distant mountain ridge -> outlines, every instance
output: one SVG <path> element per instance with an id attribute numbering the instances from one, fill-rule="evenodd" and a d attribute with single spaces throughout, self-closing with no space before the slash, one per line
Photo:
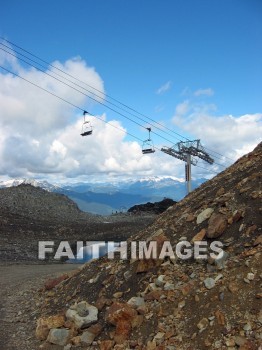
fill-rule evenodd
<path id="1" fill-rule="evenodd" d="M 18 186 L 22 184 L 29 185 L 31 185 L 35 187 L 39 187 L 48 191 L 53 191 L 59 188 L 59 186 L 51 184 L 48 182 L 44 180 L 43 181 L 39 181 L 34 179 L 13 179 L 15 180 L 0 181 L 0 188 L 6 188 Z"/>
<path id="2" fill-rule="evenodd" d="M 178 178 L 170 176 L 153 176 L 137 179 L 129 179 L 112 181 L 90 182 L 82 182 L 71 184 L 51 184 L 46 181 L 41 181 L 33 179 L 17 179 L 5 181 L 0 181 L 0 188 L 17 186 L 21 184 L 29 184 L 35 187 L 39 187 L 48 191 L 57 193 L 64 194 L 74 201 L 80 209 L 94 214 L 109 215 L 117 211 L 125 211 L 135 205 L 143 204 L 149 202 L 156 202 L 168 198 L 178 201 L 182 199 L 186 194 L 186 189 L 185 182 Z M 196 188 L 206 181 L 206 179 L 192 180 L 192 187 Z"/>

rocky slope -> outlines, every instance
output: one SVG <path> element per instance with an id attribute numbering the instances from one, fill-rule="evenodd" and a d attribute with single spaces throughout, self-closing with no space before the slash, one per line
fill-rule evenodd
<path id="1" fill-rule="evenodd" d="M 81 212 L 74 202 L 64 195 L 49 192 L 39 187 L 35 187 L 29 184 L 22 184 L 16 187 L 4 188 L 0 189 L 0 210 L 8 210 L 10 213 L 22 215 L 29 218 L 50 221 L 75 221 L 81 219 L 90 220 L 94 221 L 94 216 Z"/>
<path id="2" fill-rule="evenodd" d="M 262 323 L 261 302 L 261 245 L 262 241 L 261 224 L 261 205 L 262 191 L 261 186 L 262 142 L 254 151 L 238 160 L 235 164 L 193 192 L 180 202 L 158 217 L 151 226 L 132 237 L 132 241 L 155 241 L 159 252 L 164 246 L 164 241 L 170 241 L 174 250 L 179 241 L 203 241 L 209 245 L 215 240 L 222 241 L 224 252 L 220 258 L 196 259 L 182 260 L 176 256 L 163 259 L 123 260 L 119 259 L 109 260 L 105 257 L 87 264 L 70 276 L 65 276 L 47 284 L 43 290 L 35 296 L 39 317 L 37 323 L 36 336 L 41 349 L 109 349 L 178 350 L 227 349 L 250 350 L 261 349 L 261 327 Z"/>
<path id="3" fill-rule="evenodd" d="M 152 222 L 153 217 L 148 215 L 141 218 L 134 218 L 128 215 L 120 215 L 109 217 L 103 217 L 87 213 L 80 211 L 75 203 L 64 195 L 52 193 L 29 185 L 22 184 L 16 187 L 13 187 L 0 189 L 0 263 L 6 262 L 10 263 L 27 262 L 38 262 L 38 241 L 55 241 L 56 248 L 61 240 L 70 241 L 73 247 L 76 241 L 99 240 L 124 240 L 128 238 L 133 231 L 134 221 L 136 222 L 136 230 L 142 229 Z"/>
<path id="4" fill-rule="evenodd" d="M 261 228 L 260 224 L 262 191 L 261 187 L 261 165 L 262 143 L 253 152 L 242 158 L 228 169 L 212 180 L 202 186 L 158 218 L 150 228 L 133 237 L 133 240 L 155 240 L 160 249 L 165 240 L 169 240 L 174 248 L 180 239 L 191 241 L 197 238 L 211 243 L 214 239 L 223 241 L 225 252 L 222 259 L 190 260 L 169 259 L 161 260 L 139 260 L 135 261 L 102 259 L 86 265 L 82 270 L 56 287 L 51 298 L 46 291 L 40 297 L 44 315 L 53 315 L 48 319 L 43 317 L 38 320 L 37 337 L 43 339 L 47 337 L 46 348 L 52 343 L 62 344 L 70 343 L 79 349 L 195 349 L 258 349 L 261 339 L 262 316 L 261 311 Z M 72 315 L 84 316 L 87 311 L 95 311 L 94 319 L 80 326 Z"/>

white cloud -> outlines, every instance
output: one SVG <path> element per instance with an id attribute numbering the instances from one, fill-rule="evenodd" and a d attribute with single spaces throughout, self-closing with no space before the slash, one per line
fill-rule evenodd
<path id="1" fill-rule="evenodd" d="M 172 86 L 172 82 L 170 81 L 168 81 L 159 88 L 157 89 L 156 94 L 161 95 L 163 94 L 169 90 L 170 90 L 171 86 Z"/>
<path id="2" fill-rule="evenodd" d="M 199 89 L 194 92 L 194 96 L 202 96 L 202 95 L 206 96 L 210 96 L 214 95 L 214 91 L 210 88 L 206 88 L 208 89 Z"/>
<path id="3" fill-rule="evenodd" d="M 20 125 L 23 131 L 28 134 L 40 135 L 60 130 L 67 125 L 75 108 L 63 101 L 56 98 L 21 79 L 10 74 L 1 74 L 0 97 L 0 106 L 1 110 L 0 123 L 13 129 L 14 132 L 21 131 Z M 74 90 L 68 86 L 57 81 L 51 77 L 33 68 L 29 69 L 18 67 L 18 74 L 26 79 L 59 96 L 77 106 L 90 105 L 91 103 L 87 96 L 93 96 L 92 93 L 80 89 L 83 93 Z M 64 65 L 57 63 L 55 64 L 69 74 L 74 75 L 80 79 L 85 81 L 99 90 L 103 91 L 103 82 L 93 68 L 87 67 L 85 63 L 79 59 L 68 60 Z M 46 72 L 52 74 L 51 70 Z"/>
<path id="4" fill-rule="evenodd" d="M 63 160 L 65 158 L 67 153 L 67 149 L 60 141 L 56 140 L 54 140 L 50 148 L 50 154 L 56 154 L 60 156 Z M 39 146 L 39 142 L 37 142 L 38 147 Z"/>
<path id="5" fill-rule="evenodd" d="M 75 178 L 93 174 L 130 175 L 136 174 L 141 175 L 149 175 L 156 174 L 162 171 L 173 173 L 173 159 L 166 160 L 164 155 L 160 152 L 150 155 L 142 155 L 140 143 L 125 140 L 126 132 L 119 121 L 114 120 L 107 124 L 93 116 L 89 117 L 93 127 L 93 135 L 86 137 L 80 136 L 83 119 L 82 112 L 61 100 L 56 98 L 16 77 L 9 74 L 0 73 L 0 175 L 14 177 L 68 177 Z M 71 88 L 56 81 L 42 72 L 32 68 L 28 69 L 17 65 L 16 69 L 19 74 L 29 80 L 80 107 L 87 110 L 94 104 L 88 97 L 71 89 Z M 57 62 L 53 64 L 69 74 L 83 80 L 88 84 L 103 92 L 103 81 L 94 68 L 88 67 L 85 62 L 78 58 L 63 63 Z M 106 122 L 106 114 L 98 117 Z M 89 97 L 93 92 L 87 87 L 92 92 L 84 91 Z M 53 67 L 48 73 L 52 73 Z M 104 98 L 102 93 L 100 98 Z"/>
<path id="6" fill-rule="evenodd" d="M 158 151 L 151 155 L 142 155 L 141 146 L 137 141 L 126 141 L 126 131 L 118 120 L 110 121 L 111 126 L 93 116 L 89 118 L 93 126 L 93 135 L 86 137 L 80 136 L 83 119 L 82 114 L 79 110 L 16 77 L 9 74 L 0 73 L 0 176 L 48 178 L 52 176 L 53 182 L 57 178 L 65 177 L 72 178 L 83 178 L 83 176 L 120 175 L 130 176 L 137 175 L 171 175 L 183 178 L 184 172 L 184 164 L 180 161 L 163 153 Z M 190 101 L 186 100 L 176 107 L 176 116 L 173 122 L 185 131 L 201 138 L 208 147 L 231 157 L 235 158 L 257 143 L 258 135 L 262 133 L 259 129 L 258 121 L 261 115 L 246 115 L 239 118 L 230 116 L 214 117 L 210 114 L 214 109 L 213 105 L 191 106 Z M 78 106 L 91 112 L 94 103 L 88 96 L 93 96 L 90 88 L 86 87 L 90 92 L 85 90 L 86 96 L 56 81 L 45 74 L 34 69 L 24 69 L 13 58 L 11 64 L 15 65 L 16 71 L 27 79 L 35 83 Z M 103 99 L 104 84 L 101 78 L 94 68 L 88 67 L 84 61 L 79 58 L 74 58 L 63 63 L 55 62 L 56 66 L 101 91 Z M 104 114 L 98 117 L 105 121 L 108 117 Z M 199 169 L 195 168 L 194 172 L 195 176 Z"/>
<path id="7" fill-rule="evenodd" d="M 238 117 L 230 115 L 218 116 L 214 116 L 212 112 L 216 109 L 214 105 L 191 105 L 189 114 L 181 116 L 175 115 L 173 118 L 173 123 L 181 129 L 191 135 L 193 140 L 195 138 L 200 138 L 205 146 L 215 158 L 215 162 L 227 165 L 253 149 L 261 140 L 262 130 L 262 113 L 252 114 L 246 114 Z"/>
<path id="8" fill-rule="evenodd" d="M 175 116 L 176 116 L 180 117 L 184 115 L 188 112 L 190 108 L 190 104 L 188 100 L 186 100 L 176 106 L 175 112 Z"/>
<path id="9" fill-rule="evenodd" d="M 16 71 L 18 71 L 17 70 L 19 66 L 18 60 L 15 55 L 15 53 L 8 43 L 4 42 L 1 42 L 2 48 L 1 46 L 0 55 L 0 63 L 2 66 L 6 66 L 6 68 L 11 68 Z"/>

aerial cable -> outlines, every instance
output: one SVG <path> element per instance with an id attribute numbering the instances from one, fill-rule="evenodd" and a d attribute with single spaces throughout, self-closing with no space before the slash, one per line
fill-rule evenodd
<path id="1" fill-rule="evenodd" d="M 8 69 L 0 65 L 0 68 L 13 75 L 40 89 L 53 96 L 65 102 L 73 107 L 82 111 L 82 112 L 86 112 L 86 110 L 71 102 L 65 99 L 46 89 L 27 79 L 23 77 L 16 73 L 15 73 Z M 92 116 L 110 126 L 134 138 L 141 142 L 143 142 L 143 140 L 129 132 L 109 122 L 104 120 L 104 119 L 94 115 L 92 115 Z M 218 172 L 209 170 L 198 165 L 195 165 L 198 167 L 205 170 L 206 171 L 213 174 L 218 174 Z M 161 149 L 157 147 L 154 148 L 160 151 L 161 151 Z"/>
<path id="2" fill-rule="evenodd" d="M 50 74 L 43 70 L 37 67 L 36 67 L 30 63 L 29 63 L 25 60 L 19 57 L 18 57 L 20 60 L 33 67 L 40 71 L 48 76 L 49 76 L 61 83 L 71 88 L 89 98 L 99 103 L 109 109 L 129 120 L 141 127 L 148 130 L 149 129 L 145 127 L 139 123 L 126 116 L 110 107 L 103 103 L 90 96 L 66 83 Z M 158 136 L 162 138 L 172 144 L 173 144 L 173 142 L 161 135 L 155 132 L 151 132 L 153 133 Z M 16 57 L 14 54 L 7 51 L 1 48 L 0 49 L 10 54 L 11 55 Z M 225 168 L 226 168 L 224 165 L 217 163 L 216 164 Z M 150 130 L 151 131 L 151 127 Z"/>
<path id="3" fill-rule="evenodd" d="M 78 81 L 90 87 L 94 90 L 100 93 L 104 96 L 106 96 L 111 99 L 131 110 L 135 112 L 140 115 L 141 115 L 157 124 L 163 128 L 163 127 L 168 130 L 182 138 L 183 138 L 189 141 L 189 139 L 182 135 L 177 133 L 171 129 L 167 127 L 147 116 L 124 104 L 122 103 L 118 100 L 104 93 L 90 85 L 73 76 L 68 73 L 44 60 L 28 51 L 19 46 L 12 42 L 2 37 L 0 37 L 3 40 L 18 48 L 36 58 L 48 65 L 56 69 Z M 234 161 L 234 160 L 226 156 L 225 156 L 218 152 L 207 148 L 205 148 L 213 153 L 220 155 L 220 157 L 214 156 L 213 154 L 214 157 L 219 158 L 226 158 L 232 161 Z M 140 118 L 136 116 L 138 119 Z"/>
<path id="4" fill-rule="evenodd" d="M 22 58 L 17 56 L 11 52 L 8 51 L 0 47 L 1 50 L 15 57 L 29 65 L 33 67 L 55 79 L 62 83 L 63 83 L 81 93 L 91 98 L 91 97 L 83 92 L 64 82 L 43 70 L 33 65 Z M 124 109 L 111 102 L 107 100 L 105 100 L 106 102 L 115 107 L 121 110 L 130 114 L 134 117 L 152 126 L 171 137 L 175 137 L 174 136 L 166 132 L 161 128 L 148 123 L 148 121 L 128 112 Z M 87 91 L 93 95 L 99 98 L 101 98 L 101 96 L 99 96 L 93 92 L 85 88 L 80 85 L 73 82 L 71 80 L 64 77 L 54 72 L 52 72 L 52 73 L 65 80 Z M 41 67 L 46 68 L 45 66 L 20 53 L 15 50 L 11 50 L 14 52 L 26 58 L 32 62 L 33 62 Z M 97 100 L 93 98 L 96 102 L 100 103 L 106 107 L 109 108 L 108 106 Z M 168 139 L 164 139 L 170 143 L 174 143 Z M 8 46 L 1 43 L 0 44 L 2 45 L 8 48 L 10 48 Z M 126 117 L 124 115 L 120 114 L 124 117 Z M 138 124 L 138 125 L 143 127 L 142 125 Z M 116 113 L 119 113 L 114 110 Z M 163 137 L 161 136 L 157 134 L 158 136 Z M 181 140 L 176 137 L 178 140 Z"/>
<path id="5" fill-rule="evenodd" d="M 139 126 L 140 127 L 146 129 L 148 129 L 143 125 L 141 124 L 129 117 L 123 114 L 109 106 L 102 102 L 98 100 L 93 97 L 88 95 L 82 91 L 57 78 L 55 77 L 51 74 L 35 66 L 23 59 L 19 57 L 18 58 L 18 59 L 35 68 L 48 76 L 49 76 L 61 83 L 71 88 L 85 96 L 100 104 L 123 117 Z M 153 133 L 159 137 L 172 144 L 174 144 L 174 142 L 159 134 L 154 131 L 151 132 Z M 9 52 L 2 48 L 0 48 L 2 50 L 10 54 L 11 55 L 16 57 L 15 55 Z"/>
<path id="6" fill-rule="evenodd" d="M 103 103 L 90 96 L 82 91 L 74 87 L 59 79 L 55 77 L 51 74 L 35 66 L 23 59 L 18 57 L 18 59 L 24 62 L 32 67 L 45 74 L 48 76 L 49 76 L 61 83 L 71 88 L 85 96 L 102 105 L 107 108 L 111 109 L 113 112 L 117 113 L 125 118 L 126 118 L 139 126 L 145 129 L 147 128 L 143 126 L 143 125 L 135 121 L 134 121 L 130 118 L 123 115 L 119 112 L 115 110 Z M 16 57 L 15 55 L 1 48 L 0 49 Z M 169 142 L 173 143 L 170 141 L 169 141 Z"/>
<path id="7" fill-rule="evenodd" d="M 78 81 L 88 86 L 94 90 L 107 97 L 138 114 L 150 120 L 155 123 L 152 126 L 156 127 L 155 124 L 161 126 L 161 132 L 163 127 L 165 129 L 180 137 L 189 141 L 189 139 L 184 136 L 165 126 L 151 118 L 145 115 L 130 107 L 116 99 L 100 91 L 100 90 L 73 76 L 59 68 L 46 61 L 26 50 L 14 43 L 0 36 L 0 40 L 1 39 L 7 42 L 25 52 L 41 61 L 49 66 Z M 220 156 L 220 157 L 212 155 L 220 160 L 221 156 L 222 158 L 226 158 L 232 161 L 234 161 L 234 160 L 216 151 L 206 148 L 208 150 Z M 136 116 L 135 116 L 136 118 L 140 119 L 142 119 Z M 170 136 L 171 136 L 169 133 L 165 132 L 166 133 Z M 110 103 L 110 100 L 106 102 Z M 71 81 L 74 85 L 75 83 Z M 118 107 L 116 107 L 120 109 L 122 108 Z M 5 46 L 7 45 L 1 44 Z M 18 54 L 22 55 L 21 53 Z M 36 64 L 40 65 L 39 63 Z M 93 92 L 92 93 L 95 95 Z"/>
<path id="8" fill-rule="evenodd" d="M 15 56 L 14 54 L 2 48 L 0 48 L 0 49 L 24 62 L 30 66 L 47 75 L 61 83 L 71 88 L 89 98 L 109 109 L 123 117 L 134 123 L 142 128 L 149 130 L 148 129 L 148 128 L 139 123 L 135 121 L 131 118 L 126 116 L 118 111 L 117 111 L 111 107 L 106 105 L 106 104 L 88 95 L 82 91 L 59 79 L 55 77 L 51 74 L 33 65 L 20 57 Z M 174 142 L 170 140 L 154 131 L 153 130 L 152 132 L 150 127 L 150 131 L 159 137 L 163 139 L 172 144 Z M 225 168 L 226 168 L 226 166 L 222 164 L 218 163 L 214 163 L 216 164 Z"/>
<path id="9" fill-rule="evenodd" d="M 85 82 L 75 77 L 61 69 L 48 62 L 26 50 L 10 41 L 1 37 L 0 38 L 0 39 L 4 40 L 14 46 L 34 57 L 36 58 L 47 65 L 55 69 L 85 85 L 100 93 L 103 96 L 99 96 L 100 98 L 104 96 L 106 96 L 107 97 L 128 109 L 150 120 L 155 124 L 159 125 L 161 127 L 160 131 L 163 128 L 167 129 L 181 138 L 188 140 L 187 138 L 180 134 L 175 132 L 171 129 L 168 128 L 160 123 L 149 117 L 130 107 L 116 99 L 105 93 Z M 14 50 L 13 51 L 17 53 L 18 53 L 23 56 L 25 56 L 24 55 Z M 1 44 L 9 48 L 9 46 L 5 45 L 2 42 Z M 40 65 L 40 64 L 35 61 L 31 60 L 34 62 Z M 112 104 L 109 100 L 107 102 Z M 137 116 L 134 117 L 141 119 Z M 155 128 L 155 125 L 151 125 L 154 126 Z M 93 92 L 92 93 L 95 95 Z"/>
<path id="10" fill-rule="evenodd" d="M 38 85 L 23 77 L 16 73 L 15 73 L 0 65 L 0 68 L 17 77 L 44 91 L 57 98 L 65 102 L 75 108 L 78 109 L 83 112 L 86 112 L 86 110 L 61 97 L 50 91 Z M 104 120 L 104 119 L 94 115 L 92 115 L 92 116 L 101 121 L 119 130 L 124 133 L 125 133 L 141 142 L 143 142 L 143 140 L 136 136 L 128 132 L 121 128 L 114 125 L 109 122 Z"/>

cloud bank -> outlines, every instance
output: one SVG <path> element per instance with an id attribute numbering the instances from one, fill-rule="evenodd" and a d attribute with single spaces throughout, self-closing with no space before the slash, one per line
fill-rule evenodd
<path id="1" fill-rule="evenodd" d="M 126 141 L 126 131 L 120 121 L 113 120 L 106 124 L 107 118 L 106 114 L 88 117 L 93 127 L 93 135 L 88 137 L 80 136 L 83 121 L 82 112 L 67 103 L 8 73 L 0 71 L 0 177 L 63 177 L 74 178 L 98 174 L 117 175 L 150 175 L 158 173 L 159 167 L 159 161 L 163 163 L 163 172 L 171 172 L 174 161 L 164 162 L 162 154 L 155 154 L 151 157 L 142 155 L 141 146 L 137 141 Z M 0 56 L 0 61 L 10 69 L 28 80 L 86 110 L 92 109 L 94 102 L 89 97 L 93 94 L 84 90 L 85 94 L 80 93 L 65 85 L 60 83 L 49 76 L 33 68 L 26 68 L 20 65 L 17 60 L 4 55 Z M 65 63 L 57 62 L 52 63 L 57 67 L 102 92 L 101 99 L 103 98 L 104 86 L 102 79 L 93 67 L 88 67 L 81 58 L 68 59 Z M 47 73 L 53 74 L 53 67 Z"/>
<path id="2" fill-rule="evenodd" d="M 220 116 L 214 115 L 216 108 L 216 106 L 212 104 L 199 104 L 186 100 L 177 106 L 175 114 L 172 119 L 174 125 L 193 137 L 201 139 L 205 147 L 207 147 L 211 154 L 215 157 L 215 161 L 222 164 L 227 165 L 253 149 L 261 140 L 262 130 L 262 113 L 250 114 L 246 114 L 241 116 L 225 115 Z"/>
<path id="3" fill-rule="evenodd" d="M 80 110 L 10 74 L 0 70 L 0 177 L 29 177 L 53 179 L 69 178 L 73 179 L 94 176 L 134 176 L 171 175 L 180 178 L 184 176 L 184 164 L 180 161 L 163 153 L 158 151 L 151 155 L 142 155 L 141 146 L 138 142 L 127 139 L 127 131 L 119 120 L 109 120 L 110 125 L 102 121 L 108 121 L 106 114 L 95 116 L 89 118 L 93 126 L 93 135 L 88 137 L 80 137 L 83 118 Z M 211 104 L 203 105 L 197 104 L 188 99 L 175 106 L 175 114 L 172 119 L 173 124 L 180 133 L 192 134 L 192 139 L 201 138 L 203 144 L 207 147 L 226 156 L 219 160 L 219 163 L 226 164 L 232 163 L 226 157 L 236 160 L 240 156 L 249 151 L 260 141 L 262 114 L 248 114 L 241 116 L 213 116 L 216 106 Z M 18 74 L 83 109 L 90 111 L 94 105 L 94 101 L 90 97 L 94 96 L 90 88 L 80 93 L 33 68 L 21 66 L 14 57 L 9 57 L 5 54 L 0 54 L 0 63 Z M 57 61 L 53 64 L 69 74 L 78 78 L 102 92 L 98 97 L 102 100 L 104 96 L 104 84 L 102 79 L 93 67 L 89 67 L 80 57 L 71 59 L 63 63 Z M 193 176 L 207 177 L 209 173 L 202 169 L 195 167 L 193 171 Z M 224 169 L 216 165 L 211 166 L 201 164 L 213 174 Z M 158 90 L 167 91 L 171 83 L 169 82 Z M 157 144 L 158 149 L 167 144 L 163 140 L 163 144 Z M 52 66 L 47 72 L 54 74 Z M 163 121 L 168 124 L 168 120 Z"/>

